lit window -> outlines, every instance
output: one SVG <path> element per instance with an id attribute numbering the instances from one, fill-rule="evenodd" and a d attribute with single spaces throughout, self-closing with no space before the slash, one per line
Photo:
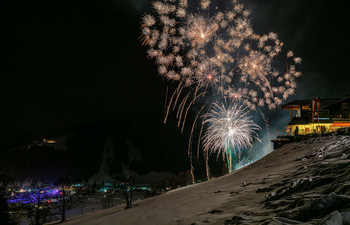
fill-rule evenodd
<path id="1" fill-rule="evenodd" d="M 342 109 L 348 109 L 348 103 L 342 103 Z"/>

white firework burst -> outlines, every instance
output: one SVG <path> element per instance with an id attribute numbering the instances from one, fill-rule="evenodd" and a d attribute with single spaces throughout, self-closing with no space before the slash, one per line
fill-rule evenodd
<path id="1" fill-rule="evenodd" d="M 221 153 L 223 157 L 224 157 L 228 149 L 238 149 L 238 151 L 245 149 L 252 146 L 255 140 L 259 140 L 256 132 L 261 128 L 254 123 L 250 116 L 248 115 L 249 111 L 245 108 L 236 104 L 227 107 L 222 103 L 218 103 L 214 102 L 209 112 L 203 115 L 203 124 L 207 125 L 207 129 L 203 137 L 203 144 L 204 150 L 208 150 L 212 153 L 216 153 L 218 157 Z"/>

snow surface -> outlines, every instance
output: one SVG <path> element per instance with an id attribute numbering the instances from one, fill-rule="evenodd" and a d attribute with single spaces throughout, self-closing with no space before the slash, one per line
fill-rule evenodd
<path id="1" fill-rule="evenodd" d="M 125 210 L 124 205 L 96 212 L 72 219 L 65 224 L 75 225 L 128 224 L 142 225 L 167 224 L 173 225 L 188 224 L 312 224 L 318 223 L 325 224 L 348 224 L 350 216 L 350 136 L 330 136 L 321 138 L 315 138 L 302 142 L 285 145 L 258 161 L 233 173 L 214 179 L 155 197 L 135 202 L 136 207 Z"/>

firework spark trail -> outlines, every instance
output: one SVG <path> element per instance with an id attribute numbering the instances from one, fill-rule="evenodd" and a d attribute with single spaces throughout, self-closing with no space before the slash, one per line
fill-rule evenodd
<path id="1" fill-rule="evenodd" d="M 178 111 L 177 115 L 178 113 L 180 116 L 178 120 L 177 127 L 181 127 L 180 126 L 182 119 L 183 111 L 187 101 L 189 97 L 189 93 L 183 100 L 183 101 L 180 105 Z"/>
<path id="2" fill-rule="evenodd" d="M 178 100 L 182 92 L 183 88 L 184 87 L 181 87 L 178 92 L 177 95 L 176 99 L 173 105 L 173 112 L 175 110 Z"/>
<path id="3" fill-rule="evenodd" d="M 166 114 L 166 110 L 167 106 L 166 108 L 167 103 L 168 91 L 168 87 L 167 85 L 166 91 L 164 103 L 164 119 Z"/>
<path id="4" fill-rule="evenodd" d="M 201 127 L 201 129 L 200 129 L 198 141 L 197 148 L 197 159 L 199 159 L 199 154 L 200 150 L 198 149 L 200 149 L 201 137 L 203 130 L 204 125 L 202 122 Z"/>
<path id="5" fill-rule="evenodd" d="M 260 127 L 254 123 L 248 115 L 249 111 L 247 111 L 244 107 L 234 104 L 231 106 L 227 107 L 222 103 L 218 103 L 214 102 L 209 112 L 203 115 L 203 124 L 207 124 L 207 129 L 203 137 L 203 141 L 204 151 L 209 151 L 212 153 L 216 153 L 218 158 L 219 154 L 224 158 L 226 154 L 232 156 L 230 149 L 232 149 L 234 154 L 236 154 L 235 148 L 239 152 L 242 150 L 252 146 L 255 140 L 259 140 L 256 131 L 261 129 Z"/>
<path id="6" fill-rule="evenodd" d="M 197 96 L 191 101 L 186 110 L 185 115 L 183 121 L 182 127 L 181 129 L 181 133 L 183 133 L 184 128 L 187 116 L 189 110 L 193 103 L 194 105 L 195 101 L 203 95 L 206 93 L 201 93 L 201 94 Z"/>
<path id="7" fill-rule="evenodd" d="M 191 133 L 190 134 L 190 138 L 188 144 L 188 153 L 189 155 L 191 151 L 192 139 L 194 130 L 196 123 L 197 120 L 201 112 L 206 106 L 207 105 L 203 105 L 198 112 L 192 125 Z"/>
<path id="8" fill-rule="evenodd" d="M 197 120 L 201 112 L 206 106 L 207 105 L 203 105 L 197 114 L 193 123 L 188 144 L 188 155 L 190 158 L 190 165 L 192 180 L 194 184 L 194 177 L 193 168 L 194 170 L 193 166 L 192 151 L 191 147 L 192 143 L 193 134 L 196 123 Z"/>
<path id="9" fill-rule="evenodd" d="M 207 150 L 204 151 L 205 157 L 206 172 L 207 179 L 209 180 L 210 179 L 210 175 L 209 160 L 209 151 Z"/>
<path id="10" fill-rule="evenodd" d="M 177 88 L 172 95 L 170 99 L 169 103 L 167 107 L 166 114 L 164 120 L 164 124 L 166 123 L 169 113 L 172 102 L 174 97 L 179 90 L 181 87 L 182 89 L 181 83 L 180 83 Z"/>
<path id="11" fill-rule="evenodd" d="M 180 104 L 179 103 L 179 107 L 176 114 L 176 118 L 180 121 L 178 121 L 178 128 L 181 120 L 181 118 L 179 119 L 179 115 L 180 115 L 182 114 L 183 106 L 184 105 L 185 105 L 187 100 L 190 95 L 191 94 L 187 94 L 187 96 L 183 98 Z M 182 110 L 180 110 L 181 108 Z"/>

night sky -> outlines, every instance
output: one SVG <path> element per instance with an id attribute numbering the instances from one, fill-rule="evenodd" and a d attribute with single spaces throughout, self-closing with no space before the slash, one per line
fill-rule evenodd
<path id="1" fill-rule="evenodd" d="M 2 1 L 0 6 L 1 24 L 1 51 L 4 57 L 1 64 L 0 113 L 0 122 L 3 133 L 1 143 L 15 142 L 24 138 L 41 138 L 71 127 L 93 122 L 109 122 L 126 120 L 144 114 L 163 116 L 165 92 L 168 83 L 163 81 L 157 74 L 154 62 L 146 57 L 146 48 L 141 46 L 139 38 L 140 34 L 140 19 L 143 14 L 151 12 L 149 0 L 89 0 L 85 1 Z M 279 0 L 259 1 L 248 0 L 243 2 L 247 8 L 252 10 L 252 24 L 257 33 L 277 32 L 287 49 L 292 49 L 296 55 L 303 59 L 301 70 L 304 75 L 298 81 L 299 86 L 293 98 L 332 97 L 342 97 L 350 93 L 349 62 L 349 39 L 349 2 L 342 0 L 333 1 L 305 0 Z"/>

